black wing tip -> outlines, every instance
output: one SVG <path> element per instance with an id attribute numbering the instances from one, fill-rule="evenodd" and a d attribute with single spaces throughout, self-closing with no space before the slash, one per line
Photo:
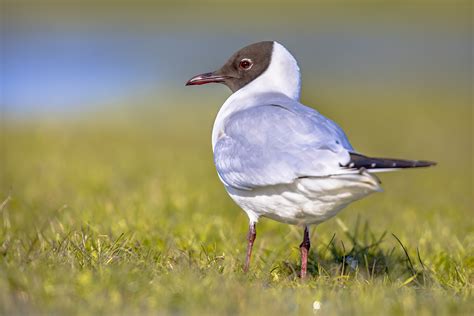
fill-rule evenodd
<path id="1" fill-rule="evenodd" d="M 351 168 L 356 168 L 358 169 L 363 167 L 367 169 L 383 169 L 387 168 L 390 169 L 409 168 L 428 167 L 437 165 L 437 162 L 425 160 L 411 160 L 388 158 L 378 158 L 365 156 L 358 153 L 350 153 L 351 161 L 345 166 Z"/>
<path id="2" fill-rule="evenodd" d="M 436 166 L 438 163 L 434 161 L 428 161 L 422 160 L 420 161 L 414 161 L 416 162 L 416 166 L 413 167 L 425 167 Z"/>
<path id="3" fill-rule="evenodd" d="M 396 168 L 412 168 L 425 167 L 429 167 L 437 165 L 437 162 L 424 160 L 398 160 L 394 159 L 393 167 Z"/>

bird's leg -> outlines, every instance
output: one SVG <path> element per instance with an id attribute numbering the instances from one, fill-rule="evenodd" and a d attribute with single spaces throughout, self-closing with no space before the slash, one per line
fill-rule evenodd
<path id="1" fill-rule="evenodd" d="M 248 244 L 247 249 L 246 260 L 244 268 L 244 272 L 248 272 L 249 268 L 251 255 L 253 246 L 256 236 L 256 226 L 255 222 L 250 222 L 249 226 L 248 237 L 247 235 Z"/>
<path id="2" fill-rule="evenodd" d="M 306 278 L 307 270 L 307 263 L 309 250 L 310 248 L 310 244 L 309 231 L 307 226 L 305 226 L 304 233 L 303 241 L 300 245 L 301 261 L 301 271 L 300 275 L 301 279 L 305 279 Z"/>

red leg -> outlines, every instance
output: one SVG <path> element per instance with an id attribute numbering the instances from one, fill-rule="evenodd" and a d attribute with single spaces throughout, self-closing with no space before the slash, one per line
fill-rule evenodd
<path id="1" fill-rule="evenodd" d="M 244 272 L 248 272 L 249 268 L 251 255 L 253 246 L 256 236 L 256 224 L 253 222 L 252 221 L 249 225 L 249 229 L 247 238 L 248 242 L 247 252 L 246 256 L 246 260 L 244 268 Z"/>
<path id="2" fill-rule="evenodd" d="M 308 255 L 310 247 L 310 244 L 309 231 L 307 226 L 305 226 L 304 233 L 304 237 L 302 243 L 300 244 L 301 260 L 301 273 L 300 275 L 301 279 L 305 279 L 307 274 L 307 265 Z"/>

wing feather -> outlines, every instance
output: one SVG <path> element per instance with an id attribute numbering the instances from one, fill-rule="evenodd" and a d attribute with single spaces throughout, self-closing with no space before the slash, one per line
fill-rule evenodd
<path id="1" fill-rule="evenodd" d="M 350 161 L 349 152 L 352 148 L 346 136 L 340 127 L 314 110 L 295 102 L 286 101 L 282 102 L 255 106 L 239 111 L 231 115 L 226 119 L 223 132 L 214 148 L 214 160 L 220 179 L 228 186 L 245 190 L 251 190 L 257 187 L 291 183 L 299 177 L 318 176 L 325 176 L 341 172 L 341 166 L 345 165 Z"/>

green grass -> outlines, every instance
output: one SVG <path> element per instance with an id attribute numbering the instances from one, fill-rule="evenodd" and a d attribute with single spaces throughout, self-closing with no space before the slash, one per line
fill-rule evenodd
<path id="1" fill-rule="evenodd" d="M 438 160 L 438 167 L 380 175 L 386 190 L 351 205 L 334 219 L 311 229 L 310 279 L 302 283 L 297 276 L 302 229 L 263 219 L 259 222 L 250 274 L 241 272 L 246 244 L 247 217 L 230 199 L 219 182 L 212 163 L 210 132 L 217 107 L 181 106 L 153 108 L 138 105 L 105 113 L 86 115 L 78 119 L 7 120 L 1 134 L 5 149 L 2 158 L 0 222 L 0 314 L 91 314 L 235 314 L 312 315 L 314 301 L 322 302 L 319 315 L 363 314 L 419 315 L 436 314 L 473 314 L 474 240 L 472 176 L 472 109 L 453 100 L 421 103 L 404 103 L 379 106 L 369 101 L 364 105 L 318 108 L 321 112 L 338 121 L 348 133 L 354 146 L 367 154 Z M 208 104 L 220 104 L 217 98 Z"/>

